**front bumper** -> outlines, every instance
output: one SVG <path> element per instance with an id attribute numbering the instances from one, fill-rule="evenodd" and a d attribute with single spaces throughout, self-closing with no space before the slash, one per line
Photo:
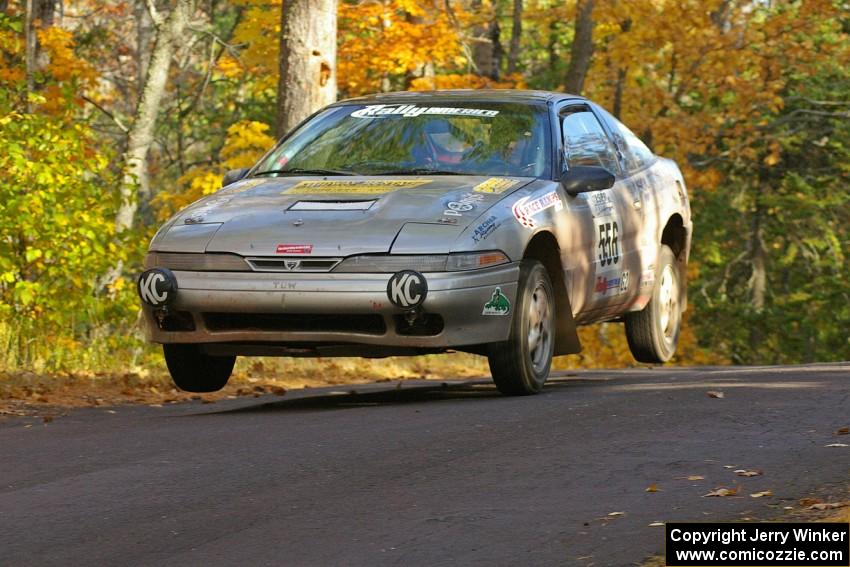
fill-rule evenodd
<path id="1" fill-rule="evenodd" d="M 405 311 L 392 305 L 387 296 L 387 285 L 392 274 L 326 273 L 197 272 L 174 271 L 178 292 L 166 312 L 143 304 L 149 340 L 159 343 L 205 343 L 209 351 L 242 354 L 292 354 L 296 349 L 335 345 L 366 345 L 404 349 L 438 350 L 507 340 L 516 297 L 519 263 L 512 263 L 491 268 L 459 272 L 424 273 L 428 286 L 428 295 L 417 313 L 419 320 L 441 320 L 441 324 L 411 333 L 404 316 Z M 512 307 L 507 315 L 484 315 L 484 305 L 491 299 L 497 287 Z M 165 314 L 169 317 L 180 316 L 186 330 L 173 330 L 175 325 L 163 324 Z M 364 320 L 382 323 L 365 329 L 349 323 Z M 288 320 L 300 322 L 292 327 L 285 324 Z"/>

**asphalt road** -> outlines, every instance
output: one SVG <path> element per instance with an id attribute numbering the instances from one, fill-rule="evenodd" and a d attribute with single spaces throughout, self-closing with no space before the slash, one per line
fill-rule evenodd
<path id="1" fill-rule="evenodd" d="M 663 528 L 649 524 L 673 520 L 766 519 L 779 517 L 802 496 L 814 494 L 846 500 L 850 479 L 850 447 L 825 447 L 850 440 L 834 431 L 850 423 L 850 364 L 785 367 L 592 371 L 557 375 L 541 396 L 502 398 L 488 382 L 379 384 L 340 389 L 310 390 L 216 403 L 78 410 L 49 423 L 23 418 L 0 422 L 0 565 L 633 565 L 662 550 Z M 738 497 L 704 498 L 711 489 L 738 486 Z M 764 471 L 761 476 L 744 479 L 725 466 Z M 768 490 L 775 496 L 755 499 L 748 495 Z M 724 398 L 709 398 L 706 391 L 723 391 Z"/>

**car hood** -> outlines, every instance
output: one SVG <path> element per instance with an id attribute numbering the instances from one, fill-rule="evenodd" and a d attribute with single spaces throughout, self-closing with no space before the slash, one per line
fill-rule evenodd
<path id="1" fill-rule="evenodd" d="M 443 224 L 456 229 L 446 232 L 456 235 L 494 204 L 529 183 L 532 177 L 436 176 L 384 176 L 253 178 L 241 181 L 195 203 L 177 215 L 163 235 L 157 237 L 151 245 L 153 250 L 226 252 L 249 256 L 299 255 L 338 256 L 367 253 L 388 253 L 404 225 L 410 223 Z M 185 250 L 181 242 L 192 243 Z"/>

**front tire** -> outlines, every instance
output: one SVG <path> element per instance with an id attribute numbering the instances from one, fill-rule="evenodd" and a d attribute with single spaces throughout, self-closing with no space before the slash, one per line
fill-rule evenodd
<path id="1" fill-rule="evenodd" d="M 489 364 L 494 383 L 500 392 L 507 395 L 527 395 L 539 392 L 549 375 L 555 345 L 555 298 L 552 285 L 545 267 L 538 261 L 528 259 L 521 262 L 518 290 L 509 341 L 490 345 Z"/>
<path id="2" fill-rule="evenodd" d="M 206 393 L 220 390 L 227 384 L 236 360 L 236 356 L 211 356 L 202 352 L 198 344 L 164 344 L 163 350 L 166 363 L 174 383 L 181 390 L 197 393 Z"/>
<path id="3" fill-rule="evenodd" d="M 626 335 L 631 352 L 637 361 L 647 363 L 660 363 L 667 362 L 674 355 L 679 337 L 682 317 L 680 300 L 682 281 L 679 265 L 670 247 L 662 245 L 655 277 L 656 281 L 651 300 L 641 311 L 626 314 L 625 321 Z"/>

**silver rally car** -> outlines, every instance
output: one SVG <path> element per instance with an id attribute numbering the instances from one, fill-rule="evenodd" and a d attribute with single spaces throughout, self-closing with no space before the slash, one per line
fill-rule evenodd
<path id="1" fill-rule="evenodd" d="M 478 90 L 389 93 L 344 101 L 321 110 L 297 127 L 251 169 L 227 172 L 221 190 L 194 203 L 168 221 L 153 238 L 138 285 L 150 339 L 163 345 L 166 362 L 177 387 L 194 392 L 214 391 L 226 385 L 237 356 L 351 356 L 380 357 L 460 350 L 488 356 L 495 385 L 505 394 L 538 393 L 548 376 L 553 356 L 580 352 L 577 325 L 623 320 L 631 352 L 639 362 L 665 362 L 674 354 L 686 300 L 685 274 L 693 228 L 683 176 L 675 163 L 655 155 L 626 127 L 592 101 L 563 93 Z"/>

